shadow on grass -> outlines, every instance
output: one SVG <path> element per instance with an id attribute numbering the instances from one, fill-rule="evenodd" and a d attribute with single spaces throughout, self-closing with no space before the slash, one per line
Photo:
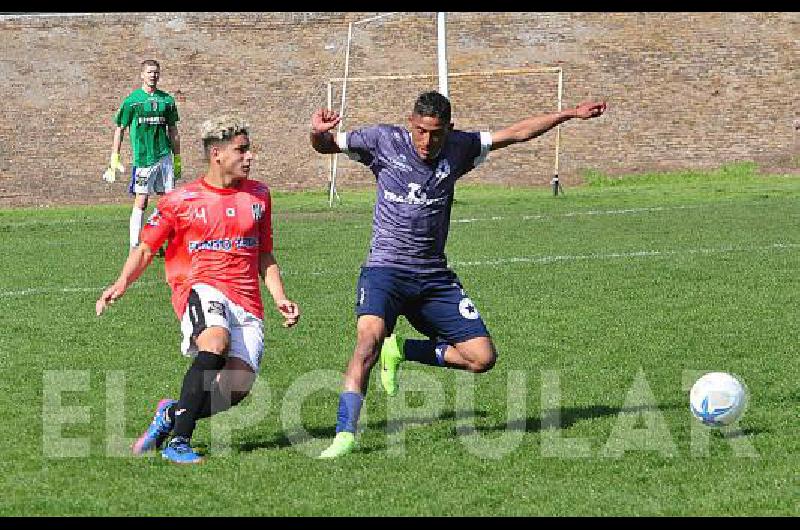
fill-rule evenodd
<path id="1" fill-rule="evenodd" d="M 653 411 L 675 410 L 685 408 L 684 404 L 663 404 L 658 406 L 614 407 L 599 405 L 584 407 L 565 407 L 545 410 L 538 416 L 530 416 L 526 418 L 504 419 L 492 425 L 476 426 L 475 420 L 489 416 L 485 411 L 448 411 L 438 416 L 410 416 L 398 419 L 367 422 L 366 429 L 383 431 L 389 434 L 396 434 L 409 425 L 417 426 L 450 421 L 455 421 L 454 429 L 456 435 L 464 435 L 508 431 L 519 431 L 534 433 L 551 428 L 568 429 L 582 420 L 615 416 L 621 413 L 642 413 Z M 280 449 L 293 446 L 293 440 L 285 433 L 280 433 L 269 439 L 244 441 L 238 444 L 237 449 L 241 452 L 248 452 L 261 449 Z M 306 427 L 303 436 L 296 436 L 295 439 L 309 436 L 315 438 L 334 438 L 336 428 L 332 425 L 328 427 Z M 746 435 L 760 432 L 753 429 L 745 429 L 737 433 Z M 380 447 L 373 448 L 361 448 L 362 453 L 383 449 Z"/>
<path id="2" fill-rule="evenodd" d="M 366 422 L 365 430 L 380 430 L 390 433 L 398 432 L 406 425 L 410 424 L 419 425 L 458 419 L 463 419 L 471 414 L 464 412 L 457 413 L 450 411 L 436 417 L 407 417 L 399 420 Z M 239 443 L 236 447 L 240 452 L 248 452 L 261 449 L 278 449 L 290 447 L 294 444 L 286 433 L 280 433 L 271 439 L 253 440 Z M 332 438 L 336 435 L 335 426 L 325 427 L 305 427 L 305 433 L 309 436 L 315 438 Z M 485 418 L 486 413 L 478 410 L 474 415 Z"/>

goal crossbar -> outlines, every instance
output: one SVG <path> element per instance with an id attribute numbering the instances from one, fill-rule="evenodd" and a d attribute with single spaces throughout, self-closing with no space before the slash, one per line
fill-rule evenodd
<path id="1" fill-rule="evenodd" d="M 495 75 L 528 75 L 554 73 L 562 73 L 562 67 L 544 67 L 540 68 L 511 69 L 484 71 L 472 71 L 448 73 L 448 78 L 469 77 Z M 399 74 L 397 75 L 383 75 L 352 77 L 342 77 L 330 78 L 328 82 L 331 83 L 347 81 L 403 80 L 404 79 L 428 79 L 437 78 L 438 74 Z"/>

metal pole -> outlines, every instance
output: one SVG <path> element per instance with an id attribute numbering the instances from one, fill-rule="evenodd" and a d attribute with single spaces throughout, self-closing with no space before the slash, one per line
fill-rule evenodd
<path id="1" fill-rule="evenodd" d="M 341 120 L 338 125 L 337 131 L 341 133 L 344 121 L 347 81 L 349 70 L 349 61 L 353 24 L 351 21 L 348 26 L 348 35 L 345 59 L 345 70 L 342 82 L 342 93 L 339 113 Z M 329 208 L 333 203 L 334 195 L 338 198 L 338 194 L 336 191 L 336 176 L 338 157 L 335 153 L 332 166 L 331 183 L 329 193 Z"/>
<path id="2" fill-rule="evenodd" d="M 438 66 L 439 92 L 446 97 L 448 97 L 448 74 L 446 48 L 446 46 L 445 12 L 438 12 L 437 18 L 438 22 L 437 26 L 438 32 Z"/>
<path id="3" fill-rule="evenodd" d="M 560 137 L 560 125 L 556 126 L 555 147 L 554 176 L 551 182 L 554 196 L 557 196 L 561 188 L 559 180 L 559 159 Z M 562 108 L 563 75 L 563 70 L 559 68 L 558 75 L 558 85 L 557 108 L 558 112 L 561 112 Z"/>
<path id="4" fill-rule="evenodd" d="M 329 181 L 329 191 L 332 185 L 334 172 L 334 166 L 335 154 L 331 154 L 328 161 L 329 167 L 329 173 L 328 177 Z M 327 108 L 332 110 L 332 82 L 328 80 L 327 87 Z"/>

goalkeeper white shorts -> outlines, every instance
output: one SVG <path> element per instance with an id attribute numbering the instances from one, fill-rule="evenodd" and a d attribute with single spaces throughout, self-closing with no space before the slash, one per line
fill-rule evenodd
<path id="1" fill-rule="evenodd" d="M 174 168 L 171 154 L 168 154 L 151 166 L 143 167 L 132 166 L 132 170 L 129 191 L 132 194 L 163 194 L 170 191 L 174 188 Z"/>

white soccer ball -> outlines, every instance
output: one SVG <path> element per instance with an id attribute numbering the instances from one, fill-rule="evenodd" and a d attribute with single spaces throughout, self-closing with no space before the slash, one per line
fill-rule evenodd
<path id="1" fill-rule="evenodd" d="M 745 387 L 736 377 L 724 372 L 710 372 L 699 378 L 692 387 L 690 393 L 690 409 L 693 415 L 704 424 L 710 426 L 727 426 L 738 420 L 745 410 L 747 395 Z"/>

